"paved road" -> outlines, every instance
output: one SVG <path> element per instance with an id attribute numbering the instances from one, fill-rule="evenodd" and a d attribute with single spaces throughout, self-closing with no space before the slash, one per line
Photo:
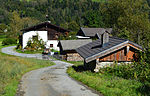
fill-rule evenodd
<path id="1" fill-rule="evenodd" d="M 12 46 L 8 47 L 2 48 L 1 52 L 2 50 L 2 52 L 7 54 L 12 55 L 23 57 L 32 58 L 42 59 L 42 54 L 31 54 L 17 53 L 18 52 L 14 51 L 14 48 L 16 48 L 16 46 Z"/>
<path id="2" fill-rule="evenodd" d="M 97 94 L 93 91 L 79 83 L 72 79 L 67 75 L 66 70 L 68 66 L 71 66 L 71 64 L 57 60 L 52 60 L 56 65 L 31 71 L 27 73 L 23 76 L 21 80 L 21 84 L 19 85 L 18 92 L 16 96 L 100 96 L 100 94 Z M 30 57 L 28 54 L 17 53 L 13 51 L 13 49 L 15 46 L 11 47 L 7 47 L 2 49 L 2 52 L 12 55 L 20 56 L 23 57 L 27 57 L 29 56 L 29 58 L 32 57 L 37 58 L 36 56 L 41 56 L 40 54 L 36 55 L 30 54 Z M 37 57 L 39 58 L 41 57 Z"/>

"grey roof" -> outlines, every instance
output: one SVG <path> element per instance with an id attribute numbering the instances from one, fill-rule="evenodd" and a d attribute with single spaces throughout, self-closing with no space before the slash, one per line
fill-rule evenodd
<path id="1" fill-rule="evenodd" d="M 79 47 L 89 43 L 93 41 L 90 39 L 84 39 L 82 40 L 60 40 L 58 46 L 60 44 L 61 45 L 63 50 L 74 50 Z"/>
<path id="2" fill-rule="evenodd" d="M 112 33 L 112 28 L 105 28 L 107 29 L 103 28 L 82 28 L 81 26 L 81 31 L 83 32 L 85 36 L 91 36 L 89 37 L 93 36 L 92 37 L 96 35 L 98 33 L 99 34 L 103 34 L 105 32 Z"/>
<path id="3" fill-rule="evenodd" d="M 102 46 L 101 45 L 101 40 L 99 39 L 87 44 L 80 47 L 75 50 L 84 58 L 86 62 L 90 62 L 90 61 L 94 60 L 103 56 L 105 56 L 115 51 L 119 50 L 118 47 L 121 49 L 121 48 L 125 47 L 125 45 L 129 43 L 133 45 L 139 49 L 140 50 L 142 50 L 142 47 L 137 44 L 132 42 L 128 40 L 118 38 L 114 37 L 109 37 L 109 41 L 106 45 Z"/>

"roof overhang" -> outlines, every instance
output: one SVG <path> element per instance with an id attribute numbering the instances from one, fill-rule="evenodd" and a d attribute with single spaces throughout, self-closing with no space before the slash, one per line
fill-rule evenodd
<path id="1" fill-rule="evenodd" d="M 133 45 L 133 43 L 129 41 L 126 41 L 122 43 L 110 48 L 106 50 L 91 56 L 90 56 L 86 58 L 84 58 L 86 63 L 87 63 L 96 59 L 107 55 L 113 52 L 123 48 L 127 46 L 130 46 L 140 51 L 144 50 L 142 48 L 142 47 L 134 43 Z"/>

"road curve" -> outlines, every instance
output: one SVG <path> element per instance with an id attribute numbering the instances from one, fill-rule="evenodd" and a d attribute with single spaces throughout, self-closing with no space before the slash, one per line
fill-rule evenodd
<path id="1" fill-rule="evenodd" d="M 21 80 L 21 84 L 19 86 L 16 96 L 102 96 L 101 94 L 97 93 L 96 92 L 91 90 L 83 85 L 72 79 L 67 75 L 66 71 L 68 66 L 71 66 L 71 64 L 57 60 L 52 60 L 52 61 L 57 64 L 49 67 L 48 67 L 35 70 L 29 72 L 24 75 L 23 76 Z M 18 53 L 13 50 L 15 47 L 16 46 L 12 46 L 10 47 L 6 47 L 1 50 L 2 52 L 10 55 L 14 55 L 24 57 L 28 57 L 29 54 Z M 39 56 L 41 56 L 40 54 L 36 55 L 32 54 L 30 54 L 29 58 L 42 58 Z"/>

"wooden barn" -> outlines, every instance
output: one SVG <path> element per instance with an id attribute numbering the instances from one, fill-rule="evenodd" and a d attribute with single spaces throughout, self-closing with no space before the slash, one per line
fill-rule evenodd
<path id="1" fill-rule="evenodd" d="M 49 48 L 57 50 L 59 50 L 58 46 L 57 48 L 58 43 L 58 39 L 61 34 L 65 35 L 69 35 L 67 34 L 71 31 L 68 30 L 53 24 L 49 21 L 48 22 L 44 22 L 31 27 L 26 28 L 20 31 L 24 32 L 23 33 L 21 36 L 20 42 L 22 43 L 23 48 L 25 48 L 30 37 L 31 38 L 35 36 L 37 36 L 37 34 L 38 34 L 40 38 L 38 39 L 43 39 L 44 42 L 46 42 L 46 47 Z"/>
<path id="2" fill-rule="evenodd" d="M 98 71 L 99 68 L 102 67 L 112 64 L 114 61 L 127 63 L 131 63 L 133 59 L 136 59 L 136 52 L 138 51 L 142 51 L 142 47 L 135 43 L 128 40 L 118 38 L 114 37 L 110 37 L 108 32 L 106 31 L 102 34 L 97 34 L 98 40 L 96 40 L 92 42 L 82 46 L 76 49 L 76 50 L 84 59 L 84 64 L 87 69 L 89 69 L 93 70 Z"/>
<path id="3" fill-rule="evenodd" d="M 68 61 L 83 61 L 83 58 L 77 53 L 75 49 L 79 47 L 89 43 L 93 41 L 90 39 L 85 39 L 83 40 L 60 40 L 58 44 L 58 46 L 60 49 L 60 55 L 62 55 L 63 59 L 67 60 Z"/>

